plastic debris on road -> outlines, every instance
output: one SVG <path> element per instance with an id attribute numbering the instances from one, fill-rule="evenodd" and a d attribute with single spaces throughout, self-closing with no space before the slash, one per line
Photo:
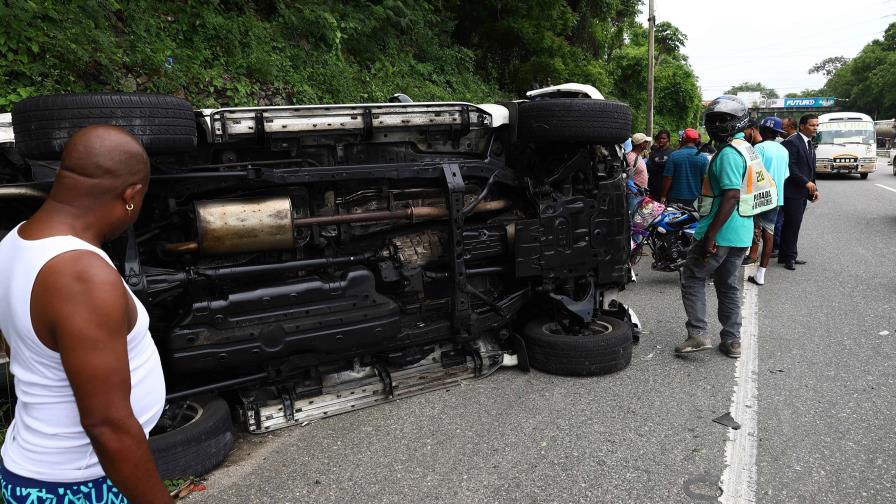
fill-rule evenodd
<path id="1" fill-rule="evenodd" d="M 741 426 L 731 415 L 730 412 L 726 412 L 726 413 L 712 420 L 714 422 L 730 428 L 735 430 L 739 430 Z"/>

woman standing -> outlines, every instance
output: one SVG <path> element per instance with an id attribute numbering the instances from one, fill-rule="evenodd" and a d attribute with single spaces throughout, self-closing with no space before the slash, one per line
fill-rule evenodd
<path id="1" fill-rule="evenodd" d="M 648 148 L 650 144 L 650 138 L 642 133 L 635 133 L 632 137 L 632 150 L 625 155 L 626 167 L 626 172 L 636 185 L 646 189 L 648 182 L 648 175 L 646 166 L 642 155 Z"/>

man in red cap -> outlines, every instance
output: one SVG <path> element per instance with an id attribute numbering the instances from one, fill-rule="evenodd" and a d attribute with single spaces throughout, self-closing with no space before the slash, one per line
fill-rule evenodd
<path id="1" fill-rule="evenodd" d="M 708 163 L 707 157 L 701 154 L 695 145 L 700 139 L 699 133 L 695 129 L 689 128 L 684 130 L 681 141 L 680 148 L 670 155 L 665 167 L 663 185 L 661 193 L 660 202 L 680 203 L 690 207 L 694 207 L 694 202 L 699 195 Z"/>

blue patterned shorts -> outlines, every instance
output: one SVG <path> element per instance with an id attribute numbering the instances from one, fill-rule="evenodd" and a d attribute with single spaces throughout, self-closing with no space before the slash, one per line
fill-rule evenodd
<path id="1" fill-rule="evenodd" d="M 763 230 L 773 235 L 775 234 L 775 225 L 779 209 L 778 206 L 761 213 L 754 216 L 754 221 L 755 225 L 760 227 Z"/>
<path id="2" fill-rule="evenodd" d="M 80 482 L 60 483 L 40 481 L 20 476 L 9 471 L 4 467 L 0 465 L 0 485 L 3 499 L 6 504 L 127 504 L 129 500 L 104 476 L 96 479 Z"/>

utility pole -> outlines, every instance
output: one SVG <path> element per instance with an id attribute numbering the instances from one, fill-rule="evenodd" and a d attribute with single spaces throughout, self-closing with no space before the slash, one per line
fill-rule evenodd
<path id="1" fill-rule="evenodd" d="M 654 0 L 649 0 L 649 15 L 648 19 L 649 25 L 648 50 L 648 60 L 647 105 L 646 133 L 649 137 L 653 136 L 654 97 L 654 43 L 655 21 L 655 15 Z"/>

